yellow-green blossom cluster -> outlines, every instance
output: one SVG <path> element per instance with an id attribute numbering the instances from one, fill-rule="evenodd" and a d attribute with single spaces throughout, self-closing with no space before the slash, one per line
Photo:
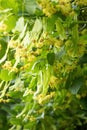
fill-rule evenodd
<path id="1" fill-rule="evenodd" d="M 53 6 L 52 2 L 49 1 L 51 0 L 45 0 L 47 1 L 41 0 L 38 2 L 43 11 L 44 14 L 49 17 L 54 14 L 55 14 L 56 10 L 54 4 Z"/>
<path id="2" fill-rule="evenodd" d="M 0 30 L 1 32 L 6 31 L 7 27 L 7 25 L 2 22 L 0 22 Z"/>
<path id="3" fill-rule="evenodd" d="M 81 6 L 87 6 L 87 0 L 76 0 L 76 3 Z"/>
<path id="4" fill-rule="evenodd" d="M 63 15 L 67 15 L 72 12 L 72 8 L 71 5 L 70 0 L 61 0 L 57 1 L 54 5 L 52 2 L 53 1 L 47 0 L 48 1 L 41 0 L 37 3 L 39 3 L 42 9 L 44 14 L 49 17 L 57 12 L 61 11 Z"/>
<path id="5" fill-rule="evenodd" d="M 51 99 L 55 96 L 55 92 L 51 92 L 51 93 L 46 95 L 42 94 L 39 94 L 35 99 L 39 104 L 43 104 L 47 102 L 47 101 Z"/>

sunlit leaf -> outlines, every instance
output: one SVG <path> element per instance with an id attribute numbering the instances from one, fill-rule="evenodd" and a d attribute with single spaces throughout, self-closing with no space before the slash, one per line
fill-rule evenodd
<path id="1" fill-rule="evenodd" d="M 14 31 L 22 32 L 22 31 L 24 28 L 24 18 L 22 17 L 20 17 L 16 23 L 16 25 Z"/>
<path id="2" fill-rule="evenodd" d="M 31 15 L 35 13 L 37 7 L 38 7 L 36 3 L 36 0 L 31 0 L 33 1 L 29 0 L 25 0 L 24 7 L 25 5 L 25 10 Z"/>
<path id="3" fill-rule="evenodd" d="M 14 73 L 9 73 L 9 71 L 4 69 L 2 71 L 1 69 L 0 75 L 0 79 L 5 81 L 9 81 L 13 79 L 14 75 Z"/>
<path id="4" fill-rule="evenodd" d="M 64 27 L 62 23 L 62 21 L 59 17 L 56 22 L 56 29 L 61 40 L 62 40 L 66 39 L 66 35 Z"/>

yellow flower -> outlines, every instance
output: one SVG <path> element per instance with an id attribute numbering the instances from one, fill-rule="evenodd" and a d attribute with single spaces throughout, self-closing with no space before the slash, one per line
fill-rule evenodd
<path id="1" fill-rule="evenodd" d="M 64 41 L 60 40 L 55 39 L 54 44 L 54 46 L 60 49 L 60 48 L 63 44 L 63 42 Z"/>
<path id="2" fill-rule="evenodd" d="M 42 48 L 44 44 L 42 43 L 44 42 L 40 42 L 36 43 L 36 45 L 37 48 Z"/>
<path id="3" fill-rule="evenodd" d="M 58 79 L 54 76 L 51 76 L 50 79 L 49 83 L 50 87 L 55 88 L 57 84 Z"/>
<path id="4" fill-rule="evenodd" d="M 18 68 L 14 67 L 10 70 L 13 72 L 17 72 L 16 73 L 18 72 Z"/>
<path id="5" fill-rule="evenodd" d="M 70 14 L 71 10 L 71 5 L 68 3 L 64 5 L 61 5 L 61 12 L 65 15 L 66 15 Z"/>
<path id="6" fill-rule="evenodd" d="M 45 111 L 43 110 L 45 109 L 40 108 L 42 109 L 40 109 L 37 111 L 39 114 Z"/>
<path id="7" fill-rule="evenodd" d="M 7 25 L 1 22 L 0 25 L 0 31 L 6 31 L 7 27 Z"/>
<path id="8" fill-rule="evenodd" d="M 10 102 L 10 99 L 0 99 L 0 103 L 6 103 Z"/>
<path id="9" fill-rule="evenodd" d="M 10 99 L 6 99 L 5 102 L 8 103 L 11 101 Z"/>
<path id="10" fill-rule="evenodd" d="M 36 96 L 35 99 L 39 104 L 43 104 L 42 103 L 44 96 L 43 94 L 40 94 Z"/>
<path id="11" fill-rule="evenodd" d="M 42 9 L 44 14 L 49 17 L 56 12 L 56 9 L 52 3 L 52 2 L 49 1 L 51 0 L 45 0 L 47 1 L 41 0 L 38 2 Z"/>
<path id="12" fill-rule="evenodd" d="M 58 0 L 58 3 L 61 4 L 65 4 L 70 2 L 70 0 Z"/>
<path id="13" fill-rule="evenodd" d="M 4 65 L 1 67 L 8 70 L 11 70 L 12 66 L 12 65 L 11 61 L 6 61 Z"/>
<path id="14" fill-rule="evenodd" d="M 3 99 L 0 99 L 0 103 L 4 102 L 3 101 Z"/>
<path id="15" fill-rule="evenodd" d="M 34 61 L 36 57 L 33 55 L 31 54 L 29 55 L 27 60 L 30 62 Z"/>
<path id="16" fill-rule="evenodd" d="M 30 116 L 29 119 L 31 122 L 35 121 L 37 119 L 33 116 Z"/>
<path id="17" fill-rule="evenodd" d="M 25 70 L 29 68 L 30 67 L 30 63 L 28 63 L 26 64 L 19 69 L 21 70 Z"/>
<path id="18" fill-rule="evenodd" d="M 15 58 L 17 60 L 19 58 L 23 61 L 28 58 L 27 49 L 21 45 L 20 45 L 16 47 Z"/>
<path id="19" fill-rule="evenodd" d="M 10 40 L 9 43 L 8 43 L 10 48 L 16 48 L 18 44 L 18 41 L 16 40 Z"/>
<path id="20" fill-rule="evenodd" d="M 55 92 L 51 92 L 51 93 L 47 95 L 40 94 L 36 97 L 36 101 L 37 100 L 39 104 L 43 104 L 53 97 L 55 96 Z"/>
<path id="21" fill-rule="evenodd" d="M 77 0 L 79 1 L 76 0 L 77 4 L 83 6 L 87 6 L 87 0 Z"/>
<path id="22" fill-rule="evenodd" d="M 81 95 L 79 94 L 77 94 L 76 97 L 77 99 L 81 99 Z"/>

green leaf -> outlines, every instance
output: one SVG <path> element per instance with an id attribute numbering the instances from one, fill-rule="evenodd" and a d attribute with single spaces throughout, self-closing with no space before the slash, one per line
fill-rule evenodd
<path id="1" fill-rule="evenodd" d="M 27 26 L 27 22 L 19 36 L 20 41 L 24 36 L 26 31 Z"/>
<path id="2" fill-rule="evenodd" d="M 17 13 L 19 9 L 18 6 L 18 2 L 15 0 L 11 0 L 5 1 L 7 0 L 1 0 L 0 2 L 0 6 L 7 9 L 7 8 L 11 9 L 16 13 Z"/>
<path id="3" fill-rule="evenodd" d="M 17 118 L 15 120 L 15 117 L 12 117 L 10 120 L 11 123 L 17 125 L 19 125 L 21 123 L 21 119 Z"/>
<path id="4" fill-rule="evenodd" d="M 56 29 L 58 33 L 60 39 L 62 40 L 66 39 L 66 35 L 64 27 L 62 23 L 62 21 L 59 17 L 56 22 Z"/>
<path id="5" fill-rule="evenodd" d="M 13 71 L 12 73 L 9 73 L 9 71 L 4 69 L 2 69 L 0 73 L 0 79 L 5 81 L 9 81 L 13 79 L 14 75 Z"/>
<path id="6" fill-rule="evenodd" d="M 23 90 L 24 84 L 24 80 L 23 82 L 20 78 L 17 78 L 14 85 L 10 86 L 9 89 L 10 90 L 15 90 L 18 89 L 21 93 Z"/>
<path id="7" fill-rule="evenodd" d="M 81 43 L 86 44 L 87 44 L 87 33 L 85 34 L 81 36 L 80 35 L 80 39 Z"/>
<path id="8" fill-rule="evenodd" d="M 16 32 L 14 31 L 22 32 L 24 28 L 24 18 L 22 17 L 20 17 L 16 23 L 15 29 L 12 31 Z"/>
<path id="9" fill-rule="evenodd" d="M 41 70 L 38 74 L 38 77 L 37 88 L 36 92 L 34 94 L 34 98 L 36 98 L 36 96 L 40 93 L 41 93 L 43 85 L 43 77 L 42 72 Z"/>
<path id="10" fill-rule="evenodd" d="M 56 61 L 57 59 L 58 61 L 66 54 L 64 45 L 63 48 L 62 46 L 59 52 L 56 52 L 55 57 L 56 57 Z"/>
<path id="11" fill-rule="evenodd" d="M 3 9 L 5 10 L 0 10 L 1 15 L 2 14 L 7 13 L 13 10 L 11 9 Z"/>
<path id="12" fill-rule="evenodd" d="M 22 42 L 25 47 L 29 45 L 30 43 L 29 32 L 27 31 L 25 36 Z"/>
<path id="13" fill-rule="evenodd" d="M 87 110 L 87 97 L 83 97 L 83 99 L 82 97 L 80 101 L 82 106 L 84 110 Z M 86 117 L 87 117 L 87 116 L 86 115 Z"/>
<path id="14" fill-rule="evenodd" d="M 36 33 L 40 32 L 42 28 L 42 24 L 41 20 L 37 19 L 36 20 L 32 30 L 32 33 Z"/>
<path id="15" fill-rule="evenodd" d="M 42 94 L 45 95 L 47 94 L 49 87 L 48 82 L 49 84 L 50 76 L 50 67 L 49 67 L 45 69 L 44 68 L 43 75 L 43 90 Z"/>
<path id="16" fill-rule="evenodd" d="M 40 19 L 36 19 L 33 27 L 31 33 L 30 38 L 33 39 L 37 40 L 42 30 L 42 23 Z"/>
<path id="17" fill-rule="evenodd" d="M 2 38 L 4 39 L 0 39 L 1 50 L 0 51 L 0 59 L 3 57 L 6 51 L 7 45 L 7 44 L 4 40 L 6 39 Z"/>
<path id="18" fill-rule="evenodd" d="M 79 90 L 83 84 L 83 79 L 81 78 L 79 78 L 75 80 L 74 79 L 73 83 L 69 89 L 70 90 L 72 94 L 77 94 Z"/>
<path id="19" fill-rule="evenodd" d="M 55 60 L 55 53 L 48 53 L 47 56 L 48 63 L 51 65 L 53 65 Z"/>
<path id="20" fill-rule="evenodd" d="M 79 37 L 78 32 L 78 25 L 74 25 L 74 27 L 72 29 L 72 40 L 75 46 L 73 47 L 76 47 L 77 46 Z"/>
<path id="21" fill-rule="evenodd" d="M 25 11 L 26 11 L 31 15 L 33 15 L 35 12 L 37 7 L 38 7 L 36 3 L 36 0 L 25 0 L 25 4 L 24 2 L 25 7 Z"/>
<path id="22" fill-rule="evenodd" d="M 78 25 L 79 24 L 75 24 L 72 28 L 72 40 L 74 45 L 75 51 L 77 48 L 77 46 L 79 38 Z M 74 21 L 77 22 L 77 15 L 74 16 Z"/>
<path id="23" fill-rule="evenodd" d="M 53 17 L 48 18 L 48 17 L 43 19 L 44 25 L 44 30 L 50 33 L 52 33 L 55 27 L 55 22 L 57 18 L 56 15 L 51 16 Z"/>
<path id="24" fill-rule="evenodd" d="M 16 19 L 17 20 L 15 15 L 11 15 L 13 16 L 8 17 L 5 22 L 6 26 L 7 24 L 7 30 L 9 31 L 13 31 L 11 30 L 15 27 L 16 23 Z"/>
<path id="25" fill-rule="evenodd" d="M 87 63 L 87 54 L 84 54 L 79 60 L 79 64 L 81 64 L 82 65 Z"/>

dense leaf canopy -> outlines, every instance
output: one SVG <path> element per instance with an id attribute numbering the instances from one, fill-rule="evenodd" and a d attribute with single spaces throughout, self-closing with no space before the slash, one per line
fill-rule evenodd
<path id="1" fill-rule="evenodd" d="M 85 0 L 0 0 L 0 130 L 64 130 L 87 130 L 87 1 Z"/>

